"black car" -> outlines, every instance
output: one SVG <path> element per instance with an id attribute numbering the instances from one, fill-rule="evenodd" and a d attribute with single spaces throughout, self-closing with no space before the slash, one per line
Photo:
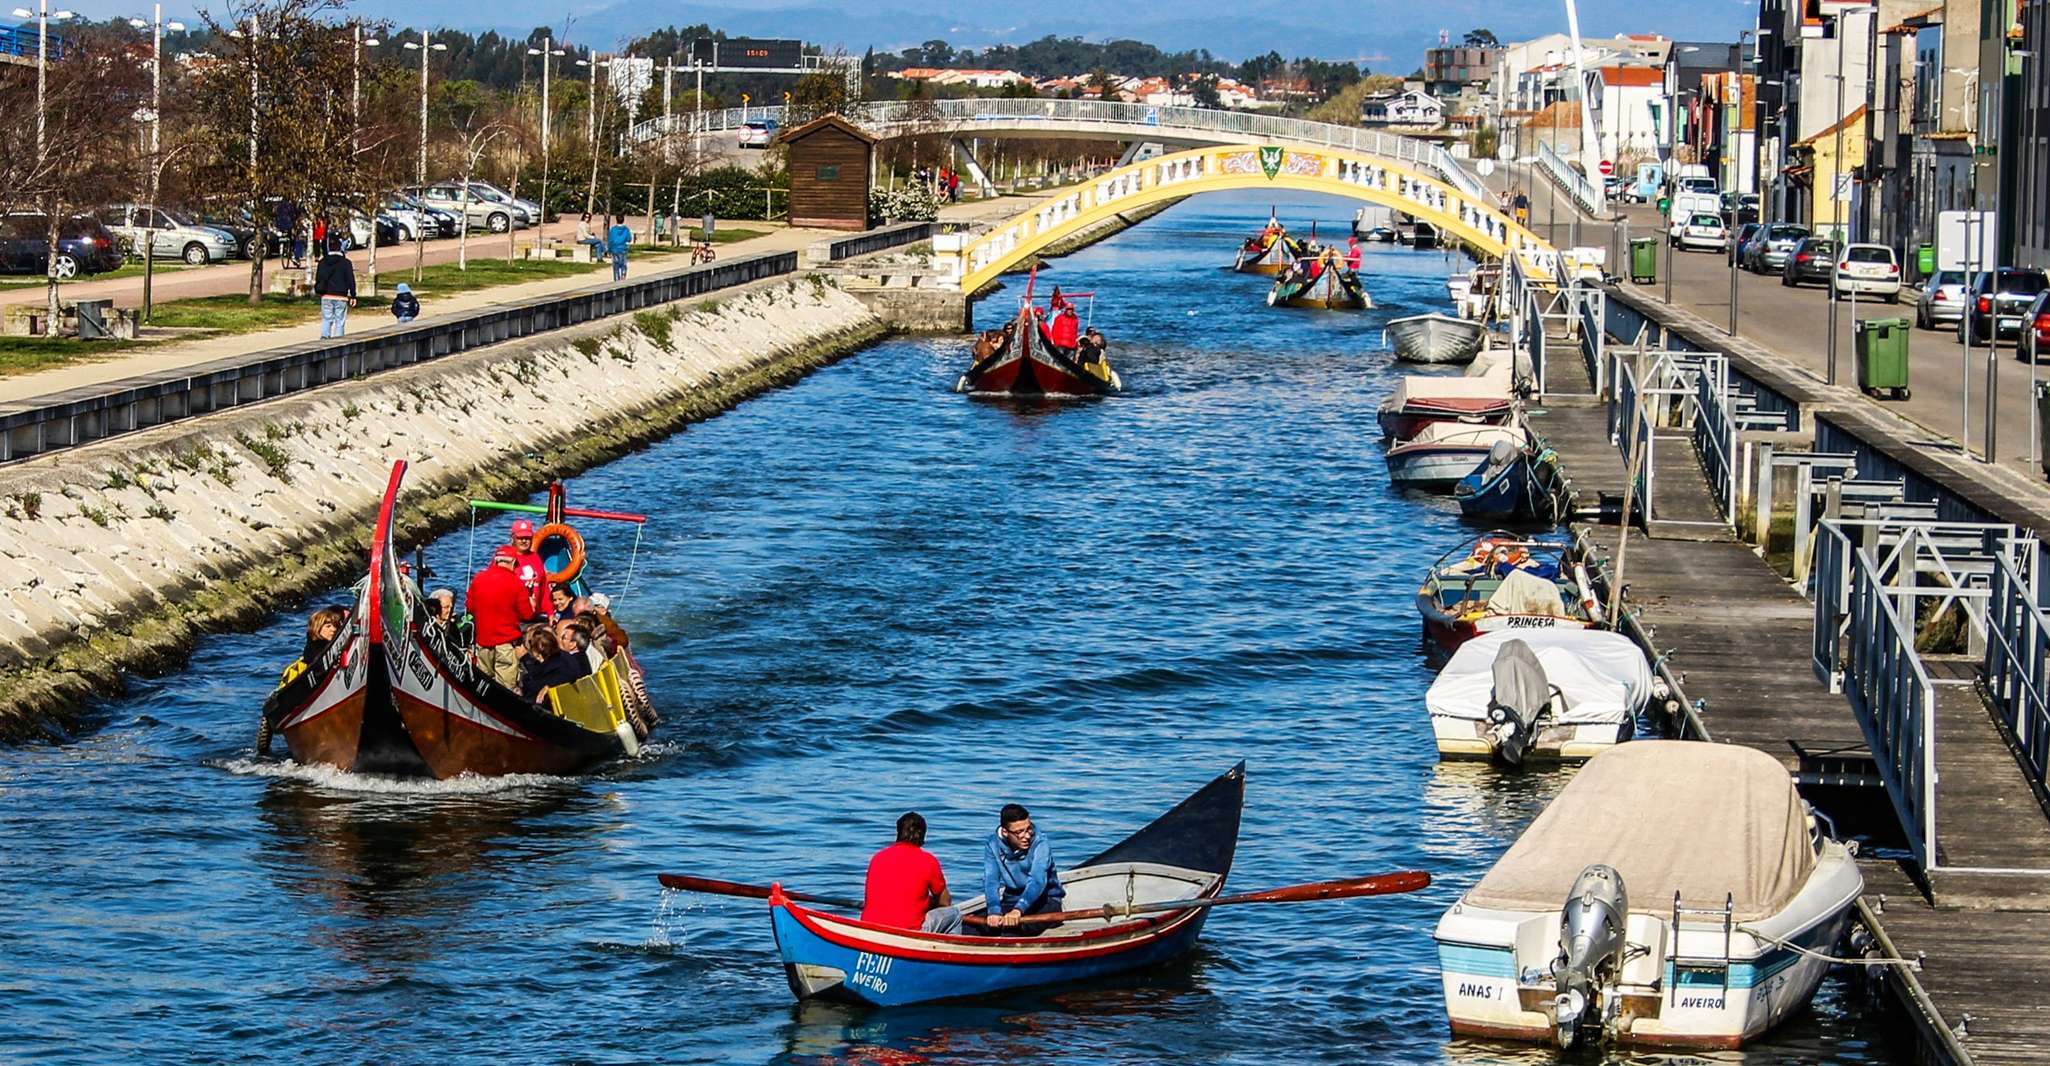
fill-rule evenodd
<path id="1" fill-rule="evenodd" d="M 2050 278 L 2041 270 L 2022 268 L 2001 268 L 1996 271 L 1979 272 L 1967 287 L 1964 312 L 1959 322 L 1959 340 L 1963 343 L 1969 330 L 1973 341 L 1990 342 L 1996 326 L 2000 337 L 2014 337 L 2019 335 L 2028 319 L 2027 314 L 2036 297 L 2050 287 Z"/>
<path id="2" fill-rule="evenodd" d="M 56 276 L 62 280 L 112 271 L 123 265 L 124 256 L 115 237 L 95 218 L 81 215 L 69 217 L 60 223 L 57 255 L 54 264 Z M 0 273 L 25 274 L 44 274 L 50 267 L 47 215 L 40 213 L 17 213 L 0 217 Z"/>
<path id="3" fill-rule="evenodd" d="M 1782 285 L 1795 286 L 1808 281 L 1827 283 L 1831 281 L 1839 247 L 1837 242 L 1831 239 L 1811 236 L 1802 239 L 1787 255 L 1781 274 Z"/>
<path id="4" fill-rule="evenodd" d="M 1736 235 L 1730 243 L 1728 254 L 1729 261 L 1734 264 L 1740 261 L 1746 253 L 1747 246 L 1759 236 L 1763 227 L 1757 222 L 1749 222 L 1744 224 L 1736 231 Z"/>

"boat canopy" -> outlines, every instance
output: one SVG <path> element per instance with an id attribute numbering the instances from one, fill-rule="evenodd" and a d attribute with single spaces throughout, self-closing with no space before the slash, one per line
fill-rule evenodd
<path id="1" fill-rule="evenodd" d="M 1720 911 L 1729 896 L 1736 921 L 1756 921 L 1784 910 L 1809 879 L 1817 863 L 1804 808 L 1789 774 L 1776 759 L 1753 748 L 1693 741 L 1640 741 L 1620 745 L 1593 758 L 1550 804 L 1465 899 L 1468 905 L 1491 909 L 1551 912 L 1561 907 L 1580 872 L 1590 863 L 1606 863 L 1621 873 L 1634 912 L 1669 915 L 1675 891 L 1686 908 Z"/>
<path id="2" fill-rule="evenodd" d="M 1404 376 L 1382 407 L 1400 411 L 1413 401 L 1472 400 L 1494 400 L 1506 404 L 1512 399 L 1512 387 L 1508 371 L 1505 366 L 1501 374 L 1478 377 L 1417 375 Z"/>
<path id="3" fill-rule="evenodd" d="M 1493 689 L 1493 662 L 1507 641 L 1522 641 L 1531 648 L 1544 671 L 1549 684 L 1561 692 L 1563 707 L 1553 712 L 1553 720 L 1561 724 L 1615 724 L 1633 716 L 1648 700 L 1653 680 L 1641 650 L 1627 637 L 1610 631 L 1573 628 L 1511 628 L 1484 634 L 1461 645 L 1426 692 L 1426 708 L 1434 716 L 1484 721 Z M 1562 603 L 1558 585 L 1531 575 L 1529 581 L 1543 584 L 1553 604 Z"/>
<path id="4" fill-rule="evenodd" d="M 1527 442 L 1524 432 L 1519 426 L 1478 425 L 1451 421 L 1440 421 L 1426 424 L 1413 437 L 1398 443 L 1397 449 L 1413 446 L 1470 447 L 1484 450 L 1490 448 L 1497 441 L 1506 440 L 1519 449 Z"/>

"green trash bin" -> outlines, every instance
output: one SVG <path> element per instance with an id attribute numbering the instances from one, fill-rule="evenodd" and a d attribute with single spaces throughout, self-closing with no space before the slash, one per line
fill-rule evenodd
<path id="1" fill-rule="evenodd" d="M 1918 246 L 1916 252 L 1916 262 L 1919 277 L 1926 279 L 1935 273 L 1935 252 L 1933 244 L 1924 243 Z"/>
<path id="2" fill-rule="evenodd" d="M 1908 341 L 1911 322 L 1908 318 L 1868 318 L 1858 322 L 1855 333 L 1855 359 L 1858 388 L 1877 399 L 1883 390 L 1901 401 L 1910 398 Z"/>
<path id="3" fill-rule="evenodd" d="M 1656 281 L 1658 246 L 1658 238 L 1651 237 L 1631 238 L 1630 245 L 1630 275 L 1633 282 L 1641 284 L 1650 284 Z"/>

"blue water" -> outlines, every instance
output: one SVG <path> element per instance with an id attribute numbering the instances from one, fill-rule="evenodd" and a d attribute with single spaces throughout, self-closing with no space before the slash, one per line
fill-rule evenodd
<path id="1" fill-rule="evenodd" d="M 1127 394 L 1034 412 L 969 401 L 946 391 L 966 360 L 958 340 L 891 340 L 572 483 L 572 502 L 655 515 L 619 608 L 668 717 L 650 756 L 592 779 L 399 785 L 311 771 L 249 754 L 259 704 L 301 637 L 296 609 L 255 633 L 205 640 L 187 669 L 97 709 L 95 728 L 63 746 L 0 751 L 0 1059 L 61 1061 L 355 1061 L 1301 1063 L 1549 1061 L 1550 1051 L 1449 1040 L 1429 930 L 1565 780 L 1437 763 L 1420 698 L 1429 680 L 1410 597 L 1422 568 L 1465 532 L 1448 502 L 1390 492 L 1372 413 L 1398 373 L 1377 350 L 1385 318 L 1443 306 L 1443 255 L 1376 249 L 1366 260 L 1377 311 L 1354 315 L 1266 309 L 1263 282 L 1217 269 L 1269 209 L 1268 198 L 1199 198 L 1055 266 L 1040 281 L 1091 290 Z M 903 809 L 927 815 L 933 848 L 963 888 L 1000 804 L 1023 801 L 1068 861 L 1112 842 L 1241 757 L 1249 762 L 1248 806 L 1232 884 L 1243 889 L 1416 867 L 1437 875 L 1430 891 L 1385 899 L 1219 910 L 1188 962 L 1120 984 L 975 1005 L 880 1013 L 790 1002 L 761 904 L 660 894 L 654 874 L 669 869 L 858 896 L 861 870 Z M 1814 1009 L 1735 1062 L 1890 1062 L 1860 982 L 1832 977 Z M 1298 198 L 1277 203 L 1285 220 L 1342 235 L 1351 205 Z M 430 546 L 429 560 L 459 586 L 467 534 Z M 596 535 L 616 590 L 630 539 L 612 529 Z M 982 324 L 1003 317 L 1001 293 L 981 309 Z"/>

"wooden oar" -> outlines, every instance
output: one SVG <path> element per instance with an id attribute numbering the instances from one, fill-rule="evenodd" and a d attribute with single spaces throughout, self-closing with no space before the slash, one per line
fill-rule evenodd
<path id="1" fill-rule="evenodd" d="M 1431 884 L 1431 875 L 1421 871 L 1402 871 L 1360 878 L 1295 885 L 1236 895 L 1141 903 L 1128 905 L 1107 904 L 1097 909 L 1041 913 L 1021 916 L 1021 924 L 1054 924 L 1072 920 L 1103 919 L 1108 921 L 1143 914 L 1239 904 L 1305 902 L 1404 893 L 1420 890 Z M 986 926 L 989 919 L 978 916 L 964 916 L 964 922 Z"/>
<path id="2" fill-rule="evenodd" d="M 757 899 L 768 899 L 771 893 L 770 887 L 677 874 L 664 873 L 657 876 L 663 887 L 679 890 Z M 819 896 L 785 889 L 782 894 L 791 901 L 857 910 L 863 907 L 862 901 L 837 897 Z"/>

